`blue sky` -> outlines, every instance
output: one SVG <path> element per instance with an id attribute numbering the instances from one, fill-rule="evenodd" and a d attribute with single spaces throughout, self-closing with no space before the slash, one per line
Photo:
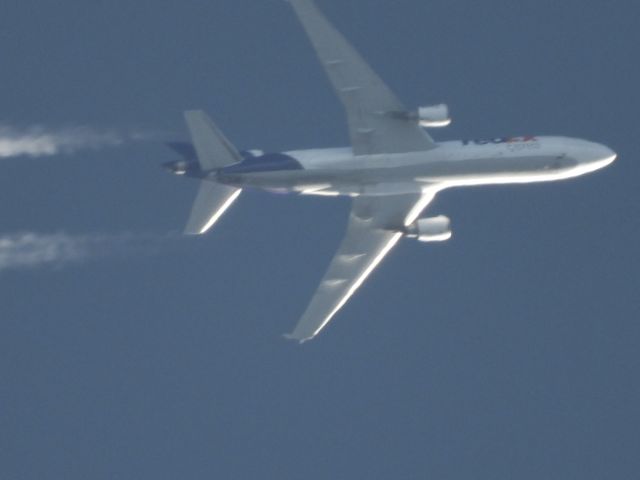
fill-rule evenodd
<path id="1" fill-rule="evenodd" d="M 403 241 L 320 337 L 302 347 L 281 340 L 298 320 L 342 235 L 349 201 L 247 192 L 207 238 L 196 240 L 161 239 L 183 227 L 197 185 L 169 175 L 158 166 L 176 157 L 152 141 L 36 158 L 0 158 L 0 238 L 27 232 L 102 237 L 108 246 L 90 245 L 95 258 L 66 266 L 0 270 L 0 477 L 13 480 L 48 479 L 302 478 L 497 479 L 633 478 L 638 471 L 640 300 L 640 208 L 636 151 L 639 71 L 635 51 L 640 8 L 633 0 L 578 2 L 444 1 L 318 0 L 322 8 L 409 106 L 447 101 L 455 121 L 450 128 L 434 132 L 436 139 L 476 138 L 526 134 L 562 134 L 606 143 L 619 153 L 619 160 L 608 169 L 566 183 L 445 191 L 429 209 L 453 218 L 454 238 L 444 246 Z M 52 130 L 84 125 L 102 131 L 184 132 L 182 110 L 206 109 L 237 147 L 271 150 L 347 145 L 343 113 L 289 7 L 281 1 L 104 2 L 9 0 L 0 19 L 0 49 L 3 61 L 0 125 L 25 131 L 38 124 Z M 114 239 L 126 233 L 144 235 L 151 254 L 129 247 L 110 253 Z"/>

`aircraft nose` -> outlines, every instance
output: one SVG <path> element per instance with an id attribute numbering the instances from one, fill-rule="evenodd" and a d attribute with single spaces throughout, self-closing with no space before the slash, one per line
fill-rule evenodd
<path id="1" fill-rule="evenodd" d="M 602 144 L 589 142 L 588 148 L 583 152 L 585 163 L 597 168 L 602 168 L 612 163 L 617 157 L 617 153 L 607 146 Z"/>
<path id="2" fill-rule="evenodd" d="M 617 157 L 617 153 L 610 148 L 605 145 L 601 144 L 596 144 L 597 148 L 598 161 L 606 162 L 611 164 Z"/>

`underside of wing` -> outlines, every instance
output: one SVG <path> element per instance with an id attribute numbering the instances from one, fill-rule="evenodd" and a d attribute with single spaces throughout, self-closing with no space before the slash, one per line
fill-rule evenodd
<path id="1" fill-rule="evenodd" d="M 285 337 L 303 342 L 312 339 L 328 324 L 335 315 L 347 302 L 402 237 L 405 225 L 412 223 L 433 198 L 436 193 L 427 191 L 423 193 L 409 194 L 380 197 L 359 197 L 354 200 L 345 237 L 342 242 L 309 306 L 293 332 Z"/>
<path id="2" fill-rule="evenodd" d="M 334 258 L 327 273 L 321 282 L 307 310 L 293 332 L 286 337 L 302 342 L 312 339 L 327 325 L 334 316 L 364 282 L 369 275 L 395 245 L 403 234 L 380 230 L 370 230 L 368 222 L 352 215 L 350 219 L 348 230 L 337 254 Z"/>
<path id="3" fill-rule="evenodd" d="M 392 153 L 402 153 L 428 150 L 435 147 L 433 140 L 416 122 L 409 119 L 405 107 L 340 32 L 338 32 L 318 9 L 312 0 L 288 0 L 292 5 L 308 35 L 331 82 L 346 109 L 351 140 L 355 155 L 362 155 Z"/>

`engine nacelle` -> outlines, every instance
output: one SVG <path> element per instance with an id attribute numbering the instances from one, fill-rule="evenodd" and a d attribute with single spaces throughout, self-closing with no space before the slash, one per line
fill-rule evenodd
<path id="1" fill-rule="evenodd" d="M 163 164 L 164 167 L 172 173 L 176 175 L 186 175 L 191 167 L 193 162 L 191 162 L 184 160 L 174 161 L 168 162 Z"/>
<path id="2" fill-rule="evenodd" d="M 418 121 L 421 126 L 427 128 L 439 128 L 448 126 L 451 122 L 448 105 L 444 104 L 439 104 L 439 105 L 420 107 L 417 113 Z"/>
<path id="3" fill-rule="evenodd" d="M 441 215 L 440 216 L 420 219 L 415 222 L 407 228 L 406 237 L 415 238 L 419 241 L 424 242 L 434 242 L 445 241 L 451 238 L 452 234 L 451 228 L 451 222 L 448 217 Z"/>

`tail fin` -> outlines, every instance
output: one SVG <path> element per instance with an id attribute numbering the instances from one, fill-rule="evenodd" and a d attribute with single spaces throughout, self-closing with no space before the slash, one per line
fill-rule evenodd
<path id="1" fill-rule="evenodd" d="M 186 111 L 185 118 L 188 126 L 201 168 L 205 171 L 217 169 L 225 167 L 241 161 L 242 157 L 211 120 L 203 111 Z"/>
<path id="2" fill-rule="evenodd" d="M 216 170 L 241 161 L 241 157 L 237 151 L 203 111 L 187 111 L 185 115 L 199 163 L 203 171 L 209 171 Z M 234 202 L 241 193 L 240 189 L 216 183 L 212 181 L 204 180 L 201 184 L 185 229 L 185 234 L 200 235 L 207 232 Z"/>

